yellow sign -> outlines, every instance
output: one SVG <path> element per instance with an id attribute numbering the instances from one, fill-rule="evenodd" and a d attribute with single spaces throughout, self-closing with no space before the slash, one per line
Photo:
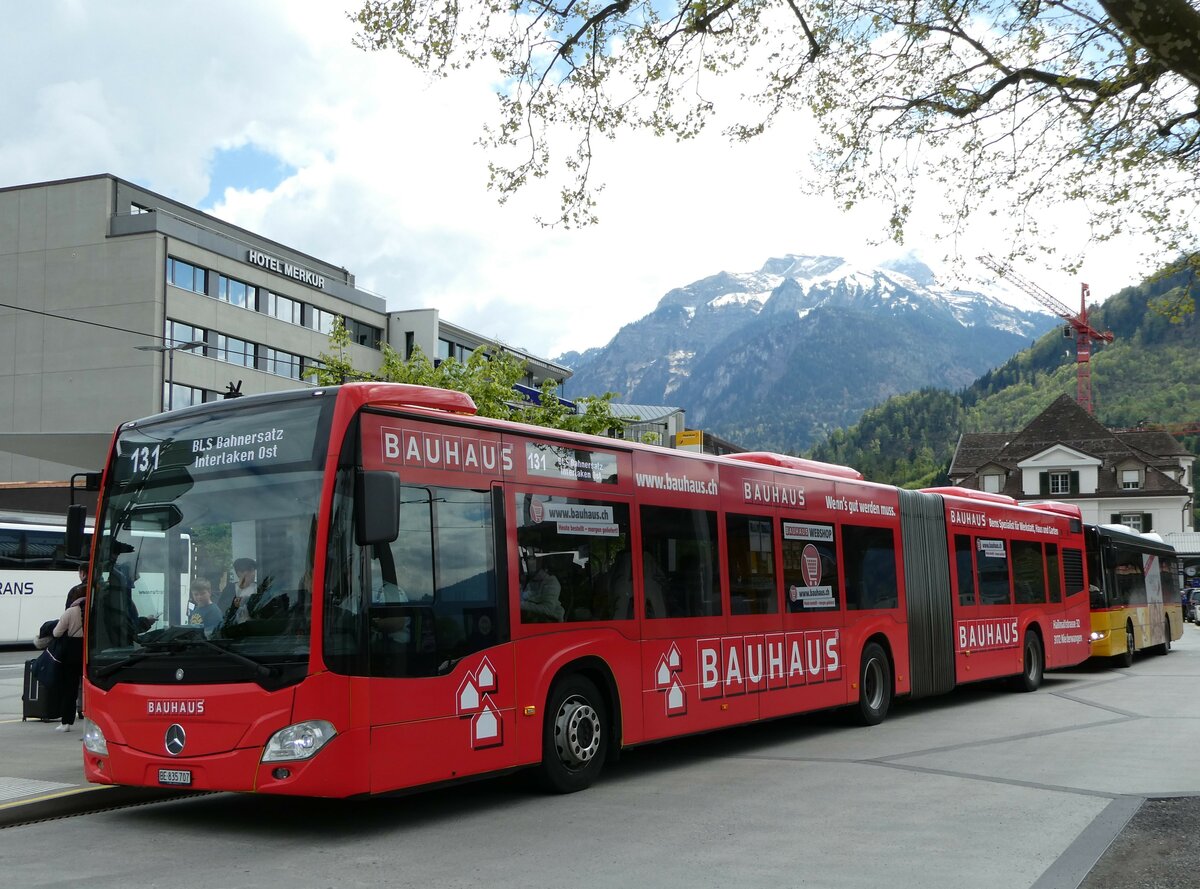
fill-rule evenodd
<path id="1" fill-rule="evenodd" d="M 700 430 L 684 430 L 676 433 L 676 447 L 679 448 L 690 446 L 702 446 L 703 442 L 703 432 Z"/>

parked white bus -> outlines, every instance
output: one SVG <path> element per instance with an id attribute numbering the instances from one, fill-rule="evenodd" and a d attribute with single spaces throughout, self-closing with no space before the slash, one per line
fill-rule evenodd
<path id="1" fill-rule="evenodd" d="M 62 615 L 68 591 L 79 582 L 78 561 L 65 558 L 65 524 L 61 517 L 29 514 L 0 514 L 0 644 L 32 643 L 43 623 Z M 90 550 L 90 529 L 86 548 Z"/>

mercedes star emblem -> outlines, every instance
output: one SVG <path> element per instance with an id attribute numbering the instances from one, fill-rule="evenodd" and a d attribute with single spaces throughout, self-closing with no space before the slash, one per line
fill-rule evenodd
<path id="1" fill-rule="evenodd" d="M 178 668 L 175 673 L 175 677 L 177 681 L 182 681 L 184 677 L 184 672 L 182 668 Z"/>
<path id="2" fill-rule="evenodd" d="M 186 743 L 186 733 L 182 726 L 178 724 L 173 724 L 167 730 L 165 735 L 164 744 L 165 750 L 169 755 L 176 756 L 182 752 Z"/>

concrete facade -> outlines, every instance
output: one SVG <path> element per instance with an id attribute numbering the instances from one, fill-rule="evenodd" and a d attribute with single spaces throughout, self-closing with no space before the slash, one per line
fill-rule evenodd
<path id="1" fill-rule="evenodd" d="M 0 483 L 68 479 L 73 472 L 100 468 L 114 429 L 122 421 L 221 397 L 232 386 L 247 394 L 312 385 L 302 377 L 329 348 L 327 332 L 335 316 L 344 317 L 354 339 L 348 357 L 356 368 L 372 372 L 381 365 L 380 343 L 387 342 L 404 357 L 418 341 L 432 359 L 439 357 L 438 342 L 447 341 L 471 348 L 497 343 L 440 320 L 436 308 L 389 313 L 384 298 L 356 287 L 353 274 L 344 269 L 107 174 L 0 189 Z M 570 370 L 511 348 L 527 364 L 530 384 L 569 376 Z M 203 346 L 163 351 L 195 340 Z"/>

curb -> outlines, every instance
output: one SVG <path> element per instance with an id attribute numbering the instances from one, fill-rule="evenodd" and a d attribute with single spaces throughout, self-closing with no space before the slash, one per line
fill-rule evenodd
<path id="1" fill-rule="evenodd" d="M 198 795 L 198 792 L 121 786 L 117 785 L 95 785 L 70 788 L 0 804 L 0 829 L 42 821 Z"/>

